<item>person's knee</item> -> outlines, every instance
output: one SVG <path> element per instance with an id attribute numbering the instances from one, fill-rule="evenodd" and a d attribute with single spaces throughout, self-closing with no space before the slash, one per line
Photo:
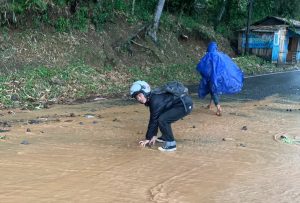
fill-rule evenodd
<path id="1" fill-rule="evenodd" d="M 161 126 L 166 126 L 170 124 L 170 123 L 167 119 L 162 116 L 163 117 L 159 117 L 158 120 L 158 125 Z"/>
<path id="2" fill-rule="evenodd" d="M 167 125 L 167 121 L 162 117 L 159 117 L 158 122 L 159 126 L 163 126 Z"/>

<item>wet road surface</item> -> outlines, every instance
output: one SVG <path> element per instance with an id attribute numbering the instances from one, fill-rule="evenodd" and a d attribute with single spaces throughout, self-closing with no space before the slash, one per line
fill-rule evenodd
<path id="1" fill-rule="evenodd" d="M 281 73 L 267 74 L 263 75 L 246 77 L 244 83 L 243 91 L 236 95 L 225 95 L 221 96 L 222 100 L 230 101 L 231 100 L 260 100 L 265 98 L 271 96 L 275 95 L 283 99 L 287 99 L 291 101 L 300 101 L 300 70 L 285 72 Z M 190 86 L 189 88 L 191 92 L 197 92 L 198 86 Z"/>

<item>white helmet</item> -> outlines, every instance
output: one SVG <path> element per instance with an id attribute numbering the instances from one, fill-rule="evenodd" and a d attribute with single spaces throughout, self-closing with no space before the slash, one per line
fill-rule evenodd
<path id="1" fill-rule="evenodd" d="M 143 81 L 137 81 L 133 83 L 130 89 L 130 93 L 131 97 L 135 97 L 137 94 L 142 93 L 146 96 L 150 93 L 151 89 L 149 84 L 147 82 Z"/>

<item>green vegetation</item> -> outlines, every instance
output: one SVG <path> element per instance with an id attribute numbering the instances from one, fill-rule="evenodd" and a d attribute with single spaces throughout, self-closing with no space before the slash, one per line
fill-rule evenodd
<path id="1" fill-rule="evenodd" d="M 140 68 L 131 68 L 120 70 L 115 69 L 112 67 L 108 66 L 100 70 L 87 66 L 82 63 L 78 63 L 65 67 L 50 68 L 44 67 L 40 67 L 34 68 L 28 67 L 24 69 L 0 75 L 0 102 L 2 107 L 19 107 L 32 109 L 33 108 L 42 108 L 52 103 L 65 103 L 79 99 L 96 96 L 109 97 L 123 94 L 127 94 L 129 86 L 133 81 L 139 79 L 148 81 L 155 86 L 172 79 L 177 79 L 184 82 L 193 83 L 197 80 L 197 76 L 192 65 L 174 65 L 166 67 L 155 67 L 150 69 L 144 70 Z M 176 71 L 176 78 L 174 78 L 174 71 Z"/>
<path id="2" fill-rule="evenodd" d="M 88 15 L 88 8 L 86 7 L 80 7 L 77 12 L 72 17 L 72 23 L 73 27 L 75 30 L 79 30 L 83 32 L 86 32 L 88 29 L 88 20 L 89 22 Z"/>
<path id="3" fill-rule="evenodd" d="M 69 19 L 63 17 L 59 17 L 55 23 L 55 25 L 54 25 L 57 31 L 60 32 L 69 32 L 71 30 L 71 26 L 70 21 Z"/>
<path id="4" fill-rule="evenodd" d="M 198 77 L 196 72 L 195 69 L 195 64 L 184 64 L 182 65 L 174 65 L 166 66 L 154 67 L 146 69 L 138 68 L 139 67 L 130 68 L 128 69 L 131 77 L 131 81 L 140 80 L 144 80 L 155 86 L 160 85 L 165 82 L 175 80 L 181 81 L 190 84 L 192 84 L 196 82 Z"/>
<path id="5" fill-rule="evenodd" d="M 10 27 L 27 26 L 29 22 L 33 22 L 37 25 L 47 24 L 57 28 L 57 31 L 67 31 L 57 24 L 62 24 L 61 19 L 67 19 L 71 22 L 72 28 L 77 30 L 86 31 L 90 22 L 100 31 L 105 23 L 115 20 L 113 16 L 122 14 L 129 22 L 140 21 L 148 22 L 152 20 L 154 11 L 159 0 L 141 0 L 137 1 L 117 0 L 89 0 L 85 1 L 79 0 L 23 0 L 15 0 L 13 1 L 5 1 L 0 3 L 0 25 Z M 245 26 L 246 22 L 248 0 L 173 0 L 171 1 L 166 1 L 164 9 L 166 13 L 174 14 L 185 23 L 193 27 L 196 22 L 204 25 L 215 26 L 217 31 L 224 32 L 228 36 L 237 29 Z M 264 1 L 254 1 L 252 21 L 255 21 L 267 16 L 272 15 L 289 18 L 300 19 L 300 5 L 298 0 L 289 0 L 288 2 L 281 0 L 266 0 Z"/>
<path id="6" fill-rule="evenodd" d="M 276 65 L 269 62 L 259 57 L 255 56 L 242 56 L 234 59 L 234 60 L 243 70 L 247 75 L 251 75 L 264 73 L 268 73 L 277 71 L 285 69 L 282 67 L 277 67 Z"/>
<path id="7" fill-rule="evenodd" d="M 259 57 L 255 56 L 242 56 L 240 57 L 234 58 L 234 60 L 243 71 L 245 74 L 246 75 L 255 75 L 259 74 L 276 72 L 283 71 L 292 70 L 296 68 L 292 66 L 288 66 L 273 64 Z"/>

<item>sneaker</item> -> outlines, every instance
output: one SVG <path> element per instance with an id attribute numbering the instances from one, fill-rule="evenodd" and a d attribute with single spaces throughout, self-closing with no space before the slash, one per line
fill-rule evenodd
<path id="1" fill-rule="evenodd" d="M 160 143 L 164 143 L 165 141 L 165 140 L 162 136 L 158 138 L 156 138 L 156 141 Z"/>
<path id="2" fill-rule="evenodd" d="M 163 152 L 171 152 L 176 150 L 176 145 L 172 146 L 166 146 L 160 147 L 157 149 Z"/>

